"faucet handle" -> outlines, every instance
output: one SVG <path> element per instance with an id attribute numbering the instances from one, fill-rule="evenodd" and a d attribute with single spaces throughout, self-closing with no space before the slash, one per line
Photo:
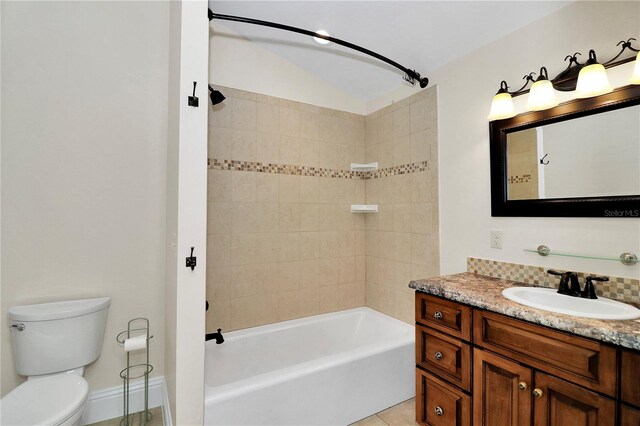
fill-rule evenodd
<path id="1" fill-rule="evenodd" d="M 592 281 L 597 281 L 602 282 L 609 281 L 609 277 L 597 276 L 587 276 L 585 280 L 585 287 L 581 294 L 582 298 L 594 299 L 598 298 L 595 291 L 595 287 Z"/>
<path id="2" fill-rule="evenodd" d="M 562 276 L 563 273 L 555 270 L 550 269 L 546 271 L 548 272 L 546 273 L 552 274 L 550 275 Z"/>

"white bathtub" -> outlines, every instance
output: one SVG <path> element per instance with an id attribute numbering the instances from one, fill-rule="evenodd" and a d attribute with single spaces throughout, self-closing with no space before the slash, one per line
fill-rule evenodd
<path id="1" fill-rule="evenodd" d="M 326 314 L 227 333 L 223 344 L 217 346 L 213 340 L 206 343 L 205 390 L 205 425 L 346 425 L 415 396 L 415 335 L 413 326 L 367 308 L 359 308 L 340 312 Z"/>

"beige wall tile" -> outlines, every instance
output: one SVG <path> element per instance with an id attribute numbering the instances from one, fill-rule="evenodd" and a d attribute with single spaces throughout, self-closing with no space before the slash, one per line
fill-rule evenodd
<path id="1" fill-rule="evenodd" d="M 226 266 L 231 265 L 231 235 L 227 234 L 221 234 L 217 235 L 207 235 L 207 264 L 213 267 Z"/>
<path id="2" fill-rule="evenodd" d="M 393 134 L 393 119 L 391 113 L 381 115 L 378 119 L 378 142 L 379 144 L 391 141 Z"/>
<path id="3" fill-rule="evenodd" d="M 302 288 L 300 291 L 300 316 L 309 316 L 316 315 L 320 313 L 320 289 L 316 287 L 311 287 L 309 288 Z"/>
<path id="4" fill-rule="evenodd" d="M 319 261 L 319 286 L 324 287 L 338 284 L 338 258 L 320 258 Z"/>
<path id="5" fill-rule="evenodd" d="M 279 107 L 273 104 L 257 103 L 257 129 L 259 132 L 270 133 L 280 133 L 280 114 Z"/>
<path id="6" fill-rule="evenodd" d="M 294 262 L 282 262 L 278 263 L 278 291 L 280 292 L 299 289 L 300 287 L 300 280 L 301 276 L 300 267 L 300 263 L 296 261 Z"/>
<path id="7" fill-rule="evenodd" d="M 232 229 L 233 208 L 233 203 L 229 202 L 216 202 L 208 202 L 207 223 L 207 234 L 224 234 L 231 233 Z"/>
<path id="8" fill-rule="evenodd" d="M 319 307 L 320 313 L 334 312 L 334 311 L 338 310 L 338 288 L 337 284 L 332 286 L 320 287 L 319 290 Z"/>
<path id="9" fill-rule="evenodd" d="M 300 288 L 319 287 L 320 279 L 320 259 L 310 259 L 306 260 L 300 260 Z"/>
<path id="10" fill-rule="evenodd" d="M 276 294 L 270 294 L 266 295 L 256 295 L 251 297 L 251 305 L 254 312 L 254 325 L 261 325 L 273 323 L 278 321 L 279 303 L 279 296 Z"/>
<path id="11" fill-rule="evenodd" d="M 292 233 L 279 233 L 278 250 L 279 255 L 278 258 L 279 261 L 296 261 L 300 259 L 300 232 L 294 232 Z"/>
<path id="12" fill-rule="evenodd" d="M 279 177 L 279 201 L 287 203 L 296 203 L 300 202 L 300 182 L 301 176 L 289 175 L 280 174 Z"/>
<path id="13" fill-rule="evenodd" d="M 286 135 L 298 137 L 300 136 L 300 111 L 295 109 L 287 108 L 280 108 L 280 128 L 283 135 Z"/>
<path id="14" fill-rule="evenodd" d="M 300 260 L 313 259 L 319 259 L 320 236 L 320 232 L 300 232 Z"/>
<path id="15" fill-rule="evenodd" d="M 413 133 L 410 136 L 410 140 L 411 162 L 430 161 L 430 149 L 427 130 L 422 131 Z"/>
<path id="16" fill-rule="evenodd" d="M 231 174 L 229 171 L 217 170 L 208 170 L 208 184 L 207 188 L 208 196 L 208 201 L 232 201 L 232 196 Z"/>
<path id="17" fill-rule="evenodd" d="M 300 230 L 304 232 L 315 231 L 319 231 L 319 222 L 318 218 L 319 214 L 319 204 L 300 204 Z"/>
<path id="18" fill-rule="evenodd" d="M 282 135 L 280 139 L 279 150 L 279 163 L 287 165 L 300 165 L 300 154 L 301 148 L 300 146 L 301 142 L 300 138 L 296 136 L 286 135 Z"/>
<path id="19" fill-rule="evenodd" d="M 352 282 L 350 283 L 340 284 L 337 289 L 338 293 L 337 308 L 339 310 L 351 309 L 357 306 L 356 302 L 357 284 L 358 283 Z"/>
<path id="20" fill-rule="evenodd" d="M 256 173 L 252 172 L 238 171 L 231 171 L 232 181 L 232 201 L 255 201 L 256 177 Z"/>
<path id="21" fill-rule="evenodd" d="M 208 154 L 210 158 L 223 159 L 231 159 L 232 155 L 232 147 L 233 131 L 231 128 L 215 127 L 209 127 L 208 140 Z"/>
<path id="22" fill-rule="evenodd" d="M 210 106 L 208 112 L 208 122 L 209 126 L 226 127 L 232 127 L 232 116 L 233 102 L 234 102 L 232 98 L 227 98 L 227 102 L 222 103 L 214 106 Z"/>
<path id="23" fill-rule="evenodd" d="M 224 331 L 231 331 L 231 304 L 229 299 L 215 299 L 211 301 L 209 309 L 206 313 L 206 333 L 215 332 L 219 327 Z"/>
<path id="24" fill-rule="evenodd" d="M 356 280 L 356 262 L 355 257 L 338 257 L 338 283 L 341 284 L 353 282 Z"/>
<path id="25" fill-rule="evenodd" d="M 392 136 L 396 137 L 409 135 L 410 131 L 410 111 L 408 106 L 395 110 L 392 114 Z"/>
<path id="26" fill-rule="evenodd" d="M 291 291 L 285 291 L 278 294 L 278 320 L 282 321 L 300 317 L 301 295 L 300 290 L 295 290 Z"/>
<path id="27" fill-rule="evenodd" d="M 279 203 L 279 223 L 278 230 L 281 232 L 300 232 L 300 203 Z"/>
<path id="28" fill-rule="evenodd" d="M 247 130 L 256 130 L 257 124 L 257 113 L 256 102 L 242 99 L 234 99 L 232 106 L 232 125 L 234 129 Z"/>
<path id="29" fill-rule="evenodd" d="M 300 136 L 305 139 L 318 140 L 320 136 L 319 130 L 320 122 L 319 114 L 316 112 L 304 111 L 300 111 Z"/>
<path id="30" fill-rule="evenodd" d="M 319 183 L 322 178 L 314 176 L 300 176 L 300 202 L 305 203 L 319 203 Z"/>
<path id="31" fill-rule="evenodd" d="M 255 310 L 253 307 L 254 296 L 247 296 L 245 297 L 230 300 L 230 329 L 234 330 L 246 328 L 253 326 L 255 323 Z"/>
<path id="32" fill-rule="evenodd" d="M 207 299 L 229 299 L 231 296 L 231 274 L 232 266 L 225 266 L 221 267 L 207 267 Z"/>
<path id="33" fill-rule="evenodd" d="M 319 154 L 319 150 L 320 142 L 316 139 L 301 139 L 299 144 L 300 146 L 300 165 L 310 167 L 318 167 L 320 159 Z"/>
<path id="34" fill-rule="evenodd" d="M 320 231 L 319 234 L 319 258 L 334 258 L 338 256 L 338 231 Z"/>
<path id="35" fill-rule="evenodd" d="M 257 133 L 256 144 L 256 161 L 257 161 L 269 164 L 278 164 L 280 161 L 280 141 L 281 137 L 280 134 L 264 133 Z"/>
<path id="36" fill-rule="evenodd" d="M 279 179 L 277 174 L 263 173 L 256 173 L 255 182 L 255 200 L 265 202 L 279 202 Z"/>
<path id="37" fill-rule="evenodd" d="M 234 130 L 232 140 L 232 159 L 238 161 L 256 161 L 257 157 L 257 135 L 255 131 Z"/>
<path id="38" fill-rule="evenodd" d="M 430 106 L 427 99 L 422 99 L 410 105 L 410 129 L 411 133 L 412 133 L 427 129 L 429 126 L 429 109 L 434 106 Z"/>

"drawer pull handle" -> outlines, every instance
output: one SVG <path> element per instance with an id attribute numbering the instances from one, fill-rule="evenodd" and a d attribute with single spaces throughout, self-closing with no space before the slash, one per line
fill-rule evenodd
<path id="1" fill-rule="evenodd" d="M 527 385 L 526 382 L 519 382 L 519 389 L 524 391 L 525 390 L 529 387 Z"/>
<path id="2" fill-rule="evenodd" d="M 544 393 L 541 389 L 537 388 L 536 387 L 533 391 L 533 395 L 538 399 L 542 397 Z"/>
<path id="3" fill-rule="evenodd" d="M 434 314 L 434 318 L 437 320 L 441 320 L 443 318 L 443 314 L 439 311 L 436 311 Z"/>
<path id="4" fill-rule="evenodd" d="M 442 416 L 444 413 L 443 409 L 439 406 L 436 406 L 434 411 L 437 416 Z"/>
<path id="5" fill-rule="evenodd" d="M 437 361 L 438 359 L 438 361 L 443 359 L 443 355 L 442 353 L 438 351 L 439 352 L 435 352 L 434 356 Z"/>

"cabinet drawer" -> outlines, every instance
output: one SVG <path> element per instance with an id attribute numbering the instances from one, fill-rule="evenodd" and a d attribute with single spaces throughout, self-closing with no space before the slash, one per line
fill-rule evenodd
<path id="1" fill-rule="evenodd" d="M 416 304 L 416 322 L 429 326 L 455 337 L 468 341 L 471 339 L 471 308 L 461 304 L 433 296 L 417 291 L 415 300 Z"/>
<path id="2" fill-rule="evenodd" d="M 640 352 L 627 350 L 623 350 L 621 358 L 621 398 L 623 401 L 634 405 L 640 407 Z"/>
<path id="3" fill-rule="evenodd" d="M 611 396 L 615 396 L 617 383 L 617 361 L 615 348 L 593 341 L 510 318 L 486 311 L 474 310 L 474 340 L 478 345 L 522 362 L 541 370 Z"/>
<path id="4" fill-rule="evenodd" d="M 419 366 L 440 377 L 468 391 L 471 391 L 471 349 L 470 345 L 447 335 L 420 325 L 416 325 L 416 361 Z"/>
<path id="5" fill-rule="evenodd" d="M 467 426 L 471 424 L 471 398 L 462 391 L 427 373 L 419 369 L 416 369 L 416 422 L 423 425 L 434 426 Z"/>
<path id="6" fill-rule="evenodd" d="M 632 408 L 621 403 L 620 410 L 620 415 L 621 419 L 620 422 L 620 426 L 640 426 L 640 411 Z"/>

